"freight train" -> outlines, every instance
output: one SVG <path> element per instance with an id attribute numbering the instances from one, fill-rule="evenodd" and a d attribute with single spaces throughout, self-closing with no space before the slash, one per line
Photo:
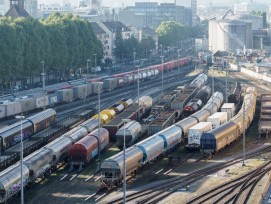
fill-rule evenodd
<path id="1" fill-rule="evenodd" d="M 234 103 L 235 105 L 236 110 L 239 105 L 240 105 L 241 101 L 241 92 L 242 92 L 240 83 L 236 81 L 233 85 L 230 91 L 230 93 L 228 97 L 228 103 Z"/>
<path id="2" fill-rule="evenodd" d="M 99 122 L 94 116 L 92 118 L 84 122 L 80 125 L 59 137 L 42 148 L 28 156 L 24 159 L 23 166 L 24 186 L 32 184 L 37 178 L 45 176 L 49 172 L 56 167 L 58 163 L 69 160 L 70 158 L 72 166 L 79 165 L 79 170 L 84 165 L 90 162 L 92 158 L 96 156 L 98 152 L 97 145 L 97 138 Z M 17 163 L 0 173 L 0 203 L 5 202 L 20 191 L 20 167 L 19 163 Z M 101 112 L 108 115 L 112 120 L 112 111 L 105 111 L 108 110 L 112 110 L 116 109 L 119 111 L 122 106 L 125 109 L 119 114 L 126 113 L 124 112 L 130 108 L 135 106 L 130 105 L 134 102 L 130 99 L 122 99 L 113 106 Z M 100 151 L 104 149 L 108 145 L 110 136 L 108 130 L 101 128 L 101 147 Z M 138 107 L 136 105 L 136 110 L 128 112 L 138 117 L 137 113 Z M 140 107 L 142 111 L 147 109 Z M 99 123 L 102 124 L 102 118 Z"/>
<path id="3" fill-rule="evenodd" d="M 0 119 L 2 118 L 11 117 L 19 114 L 24 113 L 45 107 L 52 107 L 59 104 L 73 102 L 71 101 L 82 99 L 90 95 L 96 94 L 99 92 L 107 91 L 111 91 L 117 88 L 129 85 L 134 83 L 137 81 L 138 75 L 137 71 L 131 71 L 113 75 L 109 78 L 103 78 L 103 77 L 91 79 L 85 79 L 74 82 L 67 83 L 55 89 L 47 90 L 45 94 L 41 94 L 38 96 L 30 96 L 32 95 L 11 99 L 13 100 L 0 101 Z M 146 68 L 140 69 L 139 74 L 139 80 L 143 81 L 147 80 L 151 80 L 157 76 L 161 71 L 169 71 L 177 67 L 181 67 L 190 64 L 190 57 L 179 59 L 161 64 L 152 66 Z"/>
<path id="4" fill-rule="evenodd" d="M 256 101 L 257 97 L 257 93 L 255 87 L 247 87 L 243 102 L 242 107 L 238 113 L 232 118 L 227 122 L 215 129 L 202 135 L 200 142 L 200 147 L 202 152 L 207 153 L 214 153 L 222 149 L 240 137 L 244 131 L 246 131 L 250 125 L 253 119 L 255 112 Z M 243 114 L 245 115 L 245 119 L 243 118 Z"/>
<path id="5" fill-rule="evenodd" d="M 141 166 L 151 162 L 156 159 L 160 156 L 169 151 L 173 149 L 176 145 L 180 144 L 183 140 L 187 138 L 188 130 L 191 127 L 200 122 L 206 121 L 209 116 L 215 112 L 220 108 L 223 101 L 223 93 L 215 92 L 212 100 L 211 98 L 204 107 L 200 110 L 189 117 L 161 131 L 138 143 L 134 145 L 126 150 L 126 175 L 124 174 L 123 169 L 123 151 L 107 159 L 101 164 L 102 180 L 102 187 L 106 187 L 110 189 L 118 185 L 122 182 L 123 176 L 134 174 L 136 174 L 138 170 Z"/>
<path id="6" fill-rule="evenodd" d="M 56 117 L 56 111 L 52 109 L 48 109 L 46 110 L 41 112 L 34 115 L 23 120 L 22 121 L 22 126 L 23 140 L 28 138 L 35 134 L 36 133 L 48 127 L 54 123 L 55 123 Z M 0 129 L 0 152 L 1 152 L 10 147 L 15 145 L 20 142 L 21 138 L 21 122 L 17 122 L 13 124 L 4 128 Z"/>
<path id="7" fill-rule="evenodd" d="M 211 88 L 208 86 L 203 86 L 199 91 L 194 98 L 190 100 L 188 104 L 184 107 L 183 112 L 184 117 L 187 117 L 192 114 L 199 110 L 207 101 L 209 98 L 211 94 Z"/>

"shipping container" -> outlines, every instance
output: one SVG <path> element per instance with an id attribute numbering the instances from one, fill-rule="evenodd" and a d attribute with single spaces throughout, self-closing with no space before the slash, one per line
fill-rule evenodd
<path id="1" fill-rule="evenodd" d="M 212 123 L 212 129 L 214 129 L 218 127 L 227 121 L 227 113 L 225 112 L 217 112 L 212 115 L 208 117 L 207 121 Z"/>
<path id="2" fill-rule="evenodd" d="M 60 89 L 62 90 L 57 90 L 57 94 L 59 99 L 59 102 L 68 103 L 68 102 L 72 102 L 73 100 L 73 89 Z"/>
<path id="3" fill-rule="evenodd" d="M 235 104 L 233 103 L 224 103 L 222 107 L 221 108 L 221 112 L 226 112 L 227 114 L 227 120 L 231 119 L 235 114 Z"/>
<path id="4" fill-rule="evenodd" d="M 22 112 L 21 110 L 21 106 L 20 102 L 7 102 L 3 104 L 0 104 L 0 107 L 4 107 L 5 111 L 5 115 L 6 117 L 11 116 L 13 116 Z"/>
<path id="5" fill-rule="evenodd" d="M 195 125 L 190 128 L 189 127 L 188 134 L 188 145 L 186 147 L 189 149 L 198 149 L 200 146 L 200 139 L 203 134 L 212 130 L 212 123 L 210 122 L 201 122 Z"/>
<path id="6" fill-rule="evenodd" d="M 4 105 L 3 107 L 1 103 L 0 105 L 0 118 L 2 118 L 6 117 L 6 108 Z"/>
<path id="7" fill-rule="evenodd" d="M 86 95 L 86 93 L 87 89 L 86 91 L 87 85 L 85 84 L 81 85 L 80 85 L 73 87 L 73 95 L 74 99 L 84 99 Z"/>
<path id="8" fill-rule="evenodd" d="M 103 82 L 103 89 L 109 91 L 116 89 L 118 86 L 118 80 L 115 78 L 107 78 L 109 79 L 104 79 Z"/>
<path id="9" fill-rule="evenodd" d="M 23 113 L 26 112 L 33 110 L 36 108 L 36 99 L 34 97 L 31 97 L 27 98 L 21 99 L 17 102 L 20 102 L 21 106 L 21 109 Z"/>
<path id="10" fill-rule="evenodd" d="M 36 97 L 36 108 L 40 108 L 47 107 L 49 104 L 49 100 L 47 95 L 43 95 L 45 96 L 40 96 Z"/>
<path id="11" fill-rule="evenodd" d="M 170 111 L 166 112 L 162 112 L 149 126 L 148 129 L 148 134 L 151 135 L 152 135 L 170 126 L 175 123 L 177 116 L 176 112 L 174 111 Z"/>
<path id="12" fill-rule="evenodd" d="M 103 82 L 93 82 L 92 85 L 93 94 L 98 94 L 98 92 L 102 93 L 103 91 Z"/>
<path id="13" fill-rule="evenodd" d="M 56 93 L 54 94 L 52 94 L 48 95 L 49 102 L 49 106 L 52 107 L 56 104 L 59 103 L 58 96 Z"/>

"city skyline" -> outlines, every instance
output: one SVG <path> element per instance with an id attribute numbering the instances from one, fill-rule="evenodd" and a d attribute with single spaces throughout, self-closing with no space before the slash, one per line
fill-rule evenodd
<path id="1" fill-rule="evenodd" d="M 137 2 L 149 2 L 168 3 L 173 3 L 176 1 L 174 0 L 114 0 L 116 1 L 108 0 L 102 0 L 102 6 L 113 7 L 117 7 L 134 5 L 136 1 Z M 225 6 L 229 6 L 234 4 L 235 2 L 236 4 L 236 0 L 198 0 L 198 5 L 210 5 L 211 2 L 213 6 L 219 6 L 217 5 Z M 47 4 L 60 3 L 60 1 L 58 0 L 38 0 L 39 4 Z M 178 6 L 179 5 L 186 6 L 190 6 L 190 0 L 176 0 Z M 259 3 L 264 3 L 269 4 L 271 3 L 267 1 L 269 0 L 254 0 L 254 2 Z M 71 4 L 75 6 L 78 5 L 78 0 L 70 0 Z M 239 3 L 244 2 L 250 2 L 250 0 L 242 0 L 244 1 L 239 1 Z"/>

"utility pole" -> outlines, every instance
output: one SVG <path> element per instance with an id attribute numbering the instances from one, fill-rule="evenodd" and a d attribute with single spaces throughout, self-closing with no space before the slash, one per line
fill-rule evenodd
<path id="1" fill-rule="evenodd" d="M 45 110 L 45 99 L 46 101 L 45 96 L 45 91 L 46 93 L 45 86 L 45 74 L 46 76 L 44 67 L 45 63 L 43 59 L 41 62 L 42 66 L 42 71 L 41 76 L 42 74 L 43 88 L 42 86 L 43 90 L 44 102 L 43 106 L 43 110 Z"/>
<path id="2" fill-rule="evenodd" d="M 87 77 L 89 77 L 89 62 L 91 62 L 91 60 L 89 59 L 87 59 Z"/>
<path id="3" fill-rule="evenodd" d="M 178 62 L 178 80 L 180 84 L 180 67 L 179 63 L 181 62 Z M 180 58 L 180 52 L 179 54 L 180 50 L 179 49 L 177 50 L 178 54 L 178 61 Z"/>
<path id="4" fill-rule="evenodd" d="M 21 142 L 21 146 L 20 157 L 20 161 L 21 179 L 20 181 L 21 187 L 20 191 L 21 189 L 21 204 L 24 204 L 24 191 L 23 176 L 23 137 L 22 126 L 22 122 L 25 118 L 25 116 L 21 116 L 19 115 L 15 117 L 16 119 L 20 120 L 21 124 L 20 123 L 21 131 L 21 138 L 20 136 Z"/>
<path id="5" fill-rule="evenodd" d="M 126 133 L 125 130 L 125 126 L 124 128 L 124 134 L 123 138 L 124 136 L 123 140 L 124 138 L 123 143 L 123 204 L 126 204 L 126 148 L 125 133 Z M 132 120 L 129 119 L 122 119 L 123 123 L 124 121 L 124 126 L 129 122 Z"/>
<path id="6" fill-rule="evenodd" d="M 98 119 L 99 117 L 98 124 L 98 152 L 99 164 L 99 168 L 100 170 L 101 155 L 100 156 L 101 147 L 101 143 L 100 128 L 101 127 L 100 120 L 100 83 L 98 86 Z"/>
<path id="7" fill-rule="evenodd" d="M 212 65 L 212 115 L 214 112 L 213 113 L 214 110 L 214 68 Z"/>
<path id="8" fill-rule="evenodd" d="M 228 67 L 226 64 L 226 85 L 225 89 L 227 89 L 225 91 L 226 103 L 228 103 Z"/>
<path id="9" fill-rule="evenodd" d="M 244 100 L 243 105 L 243 162 L 242 166 L 246 166 L 245 165 L 246 152 L 245 147 L 245 135 L 246 137 L 245 132 L 245 109 L 246 103 L 245 99 L 246 89 L 244 85 L 244 98 L 243 102 Z"/>
<path id="10" fill-rule="evenodd" d="M 161 93 L 163 97 L 164 87 L 164 64 L 163 66 L 164 60 L 164 56 L 161 56 L 162 68 L 162 92 Z"/>

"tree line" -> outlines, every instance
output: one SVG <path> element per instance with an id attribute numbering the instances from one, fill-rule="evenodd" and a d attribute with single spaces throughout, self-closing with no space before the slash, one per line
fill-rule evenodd
<path id="1" fill-rule="evenodd" d="M 0 82 L 8 87 L 11 82 L 20 79 L 25 83 L 27 78 L 32 78 L 36 76 L 39 76 L 42 71 L 42 65 L 41 61 L 45 61 L 45 67 L 46 73 L 50 73 L 56 76 L 67 76 L 70 70 L 79 66 L 83 66 L 86 67 L 87 59 L 92 59 L 95 52 L 97 56 L 97 62 L 99 62 L 103 55 L 103 47 L 101 43 L 97 38 L 92 29 L 90 23 L 70 14 L 64 14 L 54 13 L 46 19 L 38 20 L 30 17 L 24 18 L 20 18 L 0 17 L 0 43 L 1 47 L 0 52 Z"/>

